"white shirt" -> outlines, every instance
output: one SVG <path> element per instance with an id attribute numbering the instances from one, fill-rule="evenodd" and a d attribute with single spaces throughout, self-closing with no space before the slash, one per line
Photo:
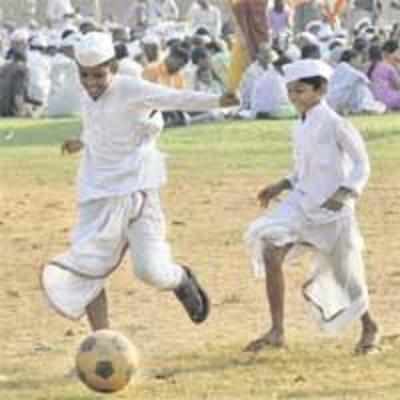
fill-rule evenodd
<path id="1" fill-rule="evenodd" d="M 271 115 L 276 114 L 284 107 L 289 106 L 289 102 L 287 90 L 284 78 L 273 66 L 270 66 L 254 83 L 251 95 L 251 110 L 253 115 L 255 116 L 260 112 L 270 113 Z"/>
<path id="2" fill-rule="evenodd" d="M 157 112 L 154 118 L 149 117 L 154 110 L 175 110 L 198 111 L 208 110 L 219 106 L 219 96 L 189 91 L 175 90 L 161 86 L 139 79 L 116 75 L 108 89 L 95 101 L 86 92 L 82 91 L 82 109 L 83 127 L 82 140 L 84 144 L 84 149 L 79 174 L 79 201 L 83 202 L 106 197 L 125 195 L 141 190 L 150 189 L 158 189 L 166 180 L 163 157 L 156 148 L 156 141 L 162 128 L 161 116 Z"/>
<path id="3" fill-rule="evenodd" d="M 49 58 L 45 55 L 38 51 L 34 50 L 28 52 L 27 61 L 27 66 L 29 70 L 29 84 L 28 91 L 30 95 L 33 99 L 41 101 L 43 105 L 47 105 L 50 88 L 51 84 L 50 79 L 50 72 L 51 66 Z"/>
<path id="4" fill-rule="evenodd" d="M 52 60 L 51 75 L 51 85 L 49 98 L 48 111 L 49 117 L 55 117 L 69 115 L 80 112 L 80 92 L 81 88 L 78 69 L 76 62 L 59 52 Z"/>
<path id="5" fill-rule="evenodd" d="M 364 142 L 359 132 L 348 122 L 341 117 L 323 101 L 308 112 L 304 121 L 299 121 L 294 130 L 293 136 L 295 159 L 294 173 L 289 179 L 296 190 L 304 194 L 302 206 L 306 214 L 317 209 L 341 186 L 351 189 L 356 193 L 360 195 L 367 182 L 370 171 L 369 159 Z"/>
<path id="6" fill-rule="evenodd" d="M 222 28 L 222 23 L 221 12 L 216 6 L 210 5 L 208 9 L 203 9 L 197 2 L 192 5 L 187 15 L 188 20 L 191 26 L 192 33 L 194 32 L 199 28 L 204 27 L 209 31 L 211 35 L 217 38 L 221 36 Z"/>
<path id="7" fill-rule="evenodd" d="M 148 11 L 148 21 L 150 25 L 157 24 L 160 22 L 164 22 L 170 20 L 177 20 L 179 16 L 179 11 L 177 6 L 175 0 L 153 0 L 149 2 Z"/>
<path id="8" fill-rule="evenodd" d="M 264 74 L 265 68 L 257 61 L 253 62 L 246 70 L 244 74 L 240 83 L 240 88 L 239 88 L 241 104 L 241 109 L 246 110 L 250 110 L 251 106 L 251 98 L 254 85 L 257 79 Z"/>

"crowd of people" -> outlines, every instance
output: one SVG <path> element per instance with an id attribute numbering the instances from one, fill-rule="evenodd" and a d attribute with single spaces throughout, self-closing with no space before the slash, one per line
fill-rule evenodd
<path id="1" fill-rule="evenodd" d="M 400 109 L 400 23 L 385 24 L 381 16 L 381 2 L 376 0 L 332 1 L 308 0 L 286 1 L 282 0 L 226 1 L 224 12 L 207 0 L 195 0 L 185 14 L 181 15 L 174 0 L 133 0 L 123 21 L 116 22 L 112 17 L 100 19 L 94 10 L 92 16 L 82 16 L 69 0 L 49 0 L 45 26 L 32 19 L 23 27 L 3 19 L 0 24 L 0 115 L 6 117 L 57 117 L 77 114 L 80 110 L 79 98 L 80 86 L 78 71 L 75 61 L 74 48 L 89 31 L 106 31 L 113 37 L 120 74 L 144 79 L 177 89 L 192 89 L 198 91 L 219 94 L 229 91 L 236 91 L 242 101 L 238 109 L 229 111 L 220 110 L 203 113 L 185 113 L 180 110 L 163 114 L 166 126 L 229 118 L 247 119 L 266 118 L 290 118 L 296 114 L 289 101 L 282 71 L 284 65 L 300 59 L 321 59 L 331 66 L 334 72 L 328 88 L 327 101 L 338 112 L 343 114 L 364 113 L 383 113 Z M 391 4 L 393 13 L 400 12 L 400 2 L 393 0 Z"/>

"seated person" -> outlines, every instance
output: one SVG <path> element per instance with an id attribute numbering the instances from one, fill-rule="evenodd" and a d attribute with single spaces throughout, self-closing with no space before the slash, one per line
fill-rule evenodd
<path id="1" fill-rule="evenodd" d="M 273 51 L 270 47 L 268 43 L 263 43 L 260 47 L 257 54 L 256 61 L 251 64 L 246 70 L 240 83 L 239 89 L 241 104 L 240 111 L 250 110 L 251 106 L 251 96 L 253 89 L 255 81 L 266 71 L 271 61 Z"/>
<path id="2" fill-rule="evenodd" d="M 343 114 L 371 113 L 378 114 L 384 113 L 386 109 L 385 105 L 375 99 L 370 89 L 370 82 L 366 74 L 358 69 L 359 61 L 357 58 L 361 56 L 353 50 L 345 50 L 342 55 L 339 63 L 336 67 L 328 85 L 327 98 L 328 104 L 337 112 Z"/>
<path id="3" fill-rule="evenodd" d="M 179 46 L 170 48 L 169 53 L 163 61 L 150 64 L 145 67 L 142 76 L 146 80 L 175 89 L 182 89 L 186 88 L 185 80 L 182 72 L 184 67 L 188 64 L 189 56 L 187 50 Z M 187 118 L 185 114 L 179 110 L 175 111 L 163 112 L 164 121 L 167 128 L 169 126 L 186 125 L 187 123 Z"/>
<path id="4" fill-rule="evenodd" d="M 259 119 L 280 118 L 288 118 L 295 117 L 296 113 L 294 108 L 289 101 L 285 80 L 282 71 L 282 66 L 290 61 L 285 57 L 281 57 L 276 60 L 274 55 L 271 60 L 272 61 L 268 68 L 259 79 L 255 81 L 251 96 L 251 100 L 250 117 Z"/>
<path id="5" fill-rule="evenodd" d="M 389 110 L 400 110 L 400 74 L 398 68 L 400 65 L 400 53 L 399 42 L 392 40 L 388 40 L 382 47 L 383 56 L 382 60 L 372 64 L 368 72 L 368 75 L 372 83 L 372 90 L 376 99 L 384 103 Z"/>

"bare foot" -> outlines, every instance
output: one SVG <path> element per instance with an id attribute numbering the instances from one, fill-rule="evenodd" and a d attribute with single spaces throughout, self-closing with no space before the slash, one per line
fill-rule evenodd
<path id="1" fill-rule="evenodd" d="M 355 353 L 364 355 L 369 354 L 376 353 L 380 351 L 381 336 L 378 328 L 376 325 L 372 325 L 362 331 L 361 337 L 355 348 Z"/>
<path id="2" fill-rule="evenodd" d="M 257 339 L 251 342 L 244 348 L 243 352 L 254 352 L 254 353 L 258 352 L 264 348 L 270 346 L 270 347 L 281 348 L 286 347 L 286 345 L 283 333 L 271 329 L 269 332 Z"/>

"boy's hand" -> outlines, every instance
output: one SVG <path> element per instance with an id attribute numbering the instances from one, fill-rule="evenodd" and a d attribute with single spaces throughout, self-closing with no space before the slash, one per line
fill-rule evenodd
<path id="1" fill-rule="evenodd" d="M 354 194 L 352 190 L 348 189 L 349 188 L 340 187 L 330 198 L 323 203 L 321 207 L 332 211 L 339 211 L 343 207 L 346 200 L 352 197 L 354 197 Z"/>
<path id="2" fill-rule="evenodd" d="M 61 147 L 61 154 L 64 155 L 64 153 L 71 154 L 78 152 L 82 149 L 83 145 L 83 143 L 78 139 L 69 139 L 65 140 Z"/>
<path id="3" fill-rule="evenodd" d="M 280 184 L 279 183 L 277 184 L 269 185 L 259 192 L 257 197 L 261 207 L 267 208 L 268 207 L 271 200 L 279 195 L 283 190 Z"/>
<path id="4" fill-rule="evenodd" d="M 235 106 L 240 104 L 240 102 L 238 98 L 235 93 L 231 92 L 227 92 L 221 96 L 219 101 L 220 105 L 220 107 L 224 108 L 225 107 L 230 107 Z"/>

